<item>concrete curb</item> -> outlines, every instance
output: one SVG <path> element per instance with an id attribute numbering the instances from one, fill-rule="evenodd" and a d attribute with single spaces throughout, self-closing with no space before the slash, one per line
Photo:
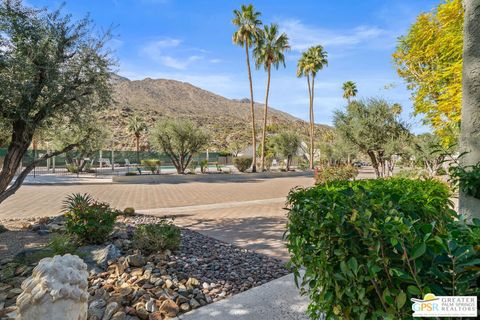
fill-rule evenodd
<path id="1" fill-rule="evenodd" d="M 293 273 L 283 277 L 231 297 L 200 308 L 180 316 L 179 319 L 186 320 L 259 320 L 307 320 L 309 319 L 305 314 L 308 304 L 308 298 L 300 296 L 299 291 L 294 284 Z"/>

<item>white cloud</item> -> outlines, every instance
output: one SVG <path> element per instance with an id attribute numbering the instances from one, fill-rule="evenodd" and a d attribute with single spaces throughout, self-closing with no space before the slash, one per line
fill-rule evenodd
<path id="1" fill-rule="evenodd" d="M 185 70 L 191 64 L 196 61 L 204 59 L 202 58 L 204 57 L 192 55 L 184 59 L 179 59 L 169 56 L 160 56 L 159 59 L 162 63 L 164 65 L 168 67 L 180 70 Z"/>
<path id="2" fill-rule="evenodd" d="M 196 61 L 203 59 L 203 56 L 195 55 L 190 55 L 186 57 L 179 57 L 178 50 L 181 44 L 182 44 L 182 40 L 178 39 L 167 38 L 165 39 L 153 41 L 148 44 L 140 51 L 145 55 L 152 60 L 165 66 L 171 68 L 179 70 L 183 70 L 187 69 L 190 65 Z"/>
<path id="3" fill-rule="evenodd" d="M 313 45 L 321 44 L 328 47 L 350 47 L 373 40 L 374 40 L 389 33 L 387 31 L 377 27 L 371 26 L 361 26 L 348 30 L 333 30 L 304 24 L 301 20 L 295 19 L 286 19 L 281 25 L 282 31 L 286 32 L 290 39 L 292 50 L 300 51 L 304 50 Z"/>

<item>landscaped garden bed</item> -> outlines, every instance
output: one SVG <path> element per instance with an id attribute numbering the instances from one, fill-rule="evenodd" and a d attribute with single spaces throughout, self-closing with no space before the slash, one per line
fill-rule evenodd
<path id="1" fill-rule="evenodd" d="M 69 229 L 68 217 L 44 218 L 22 224 L 29 229 L 28 233 L 35 232 L 43 237 L 51 237 L 50 245 L 40 249 L 28 249 L 0 261 L 0 319 L 8 319 L 7 313 L 13 314 L 16 298 L 22 291 L 19 286 L 30 274 L 40 258 L 68 252 L 79 255 L 88 265 L 89 273 L 89 300 L 88 319 L 167 319 L 249 289 L 285 275 L 289 272 L 280 261 L 257 253 L 228 244 L 187 229 L 179 228 L 163 219 L 157 217 L 126 214 L 116 216 L 113 232 L 100 243 L 76 246 L 64 232 Z M 155 246 L 168 247 L 176 247 L 176 249 L 155 250 Z"/>

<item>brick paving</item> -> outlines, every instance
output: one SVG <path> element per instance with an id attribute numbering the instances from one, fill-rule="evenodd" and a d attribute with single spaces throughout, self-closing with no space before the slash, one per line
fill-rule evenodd
<path id="1" fill-rule="evenodd" d="M 312 185 L 312 177 L 283 177 L 281 178 L 254 179 L 229 182 L 200 182 L 157 184 L 125 184 L 99 183 L 70 185 L 24 185 L 16 193 L 0 205 L 0 219 L 15 218 L 24 218 L 56 215 L 60 213 L 63 201 L 67 195 L 74 193 L 89 193 L 96 199 L 110 203 L 114 207 L 120 209 L 127 207 L 133 207 L 138 210 L 147 209 L 177 207 L 236 202 L 285 197 L 291 188 L 300 185 Z"/>

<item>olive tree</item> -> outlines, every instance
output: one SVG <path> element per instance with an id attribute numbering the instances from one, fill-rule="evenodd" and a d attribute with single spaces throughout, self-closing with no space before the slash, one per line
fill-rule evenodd
<path id="1" fill-rule="evenodd" d="M 73 22 L 70 15 L 64 15 L 60 12 L 34 9 L 24 6 L 20 0 L 5 0 L 0 3 L 0 117 L 10 130 L 8 148 L 0 174 L 0 203 L 16 192 L 28 174 L 38 162 L 66 152 L 75 148 L 79 142 L 73 142 L 60 149 L 49 152 L 27 164 L 15 180 L 15 176 L 24 155 L 29 147 L 36 132 L 42 128 L 53 130 L 52 125 L 60 122 L 64 124 L 75 123 L 78 115 L 100 109 L 110 103 L 110 74 L 111 60 L 108 52 L 103 49 L 109 34 L 95 37 L 89 19 Z"/>
<path id="2" fill-rule="evenodd" d="M 63 124 L 59 124 L 55 126 L 56 130 L 52 132 L 48 131 L 47 130 L 45 139 L 53 144 L 53 150 L 63 150 L 67 145 L 76 144 L 76 148 L 65 153 L 65 157 L 75 168 L 79 172 L 83 171 L 87 163 L 84 159 L 91 157 L 98 151 L 102 149 L 111 139 L 111 134 L 106 128 L 105 123 L 99 120 L 96 114 L 80 115 L 77 119 L 75 123 Z"/>
<path id="3" fill-rule="evenodd" d="M 178 173 L 183 174 L 188 166 L 194 154 L 200 152 L 202 148 L 206 147 L 209 141 L 209 135 L 191 121 L 173 120 L 163 120 L 156 125 L 150 136 L 153 147 L 154 146 L 160 151 L 165 153 L 170 158 Z"/>
<path id="4" fill-rule="evenodd" d="M 291 163 L 293 157 L 297 152 L 301 144 L 301 140 L 299 136 L 294 132 L 286 131 L 288 132 L 283 132 L 273 137 L 273 144 L 275 148 L 276 153 L 283 157 L 287 160 L 286 165 L 286 170 L 289 171 Z"/>
<path id="5" fill-rule="evenodd" d="M 410 135 L 405 123 L 398 119 L 399 110 L 396 105 L 392 105 L 381 99 L 369 99 L 361 101 L 354 101 L 349 104 L 344 111 L 340 110 L 335 111 L 334 118 L 335 127 L 345 140 L 356 146 L 362 152 L 369 156 L 377 177 L 383 177 L 389 175 L 393 170 L 393 166 L 396 155 L 400 154 L 404 145 L 403 140 Z"/>

